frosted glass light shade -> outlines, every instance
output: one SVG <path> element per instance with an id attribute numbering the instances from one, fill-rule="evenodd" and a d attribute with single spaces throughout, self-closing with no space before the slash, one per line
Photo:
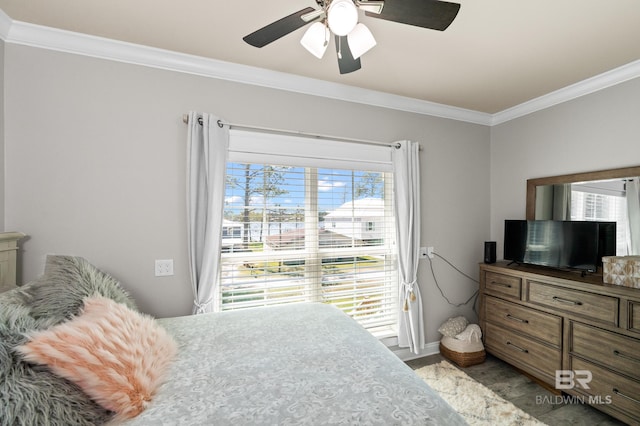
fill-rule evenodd
<path id="1" fill-rule="evenodd" d="M 348 45 L 354 59 L 357 59 L 376 45 L 376 41 L 371 32 L 364 24 L 358 23 L 353 30 L 347 35 Z"/>
<path id="2" fill-rule="evenodd" d="M 358 20 L 358 13 L 356 5 L 354 4 L 352 0 L 333 0 L 330 5 L 327 13 L 328 17 L 327 18 L 329 27 L 333 33 L 339 36 L 344 36 L 350 33 L 356 25 Z"/>
<path id="3" fill-rule="evenodd" d="M 309 27 L 300 41 L 303 47 L 316 57 L 320 59 L 323 57 L 329 43 L 330 37 L 330 33 L 324 24 L 320 22 L 316 22 Z"/>

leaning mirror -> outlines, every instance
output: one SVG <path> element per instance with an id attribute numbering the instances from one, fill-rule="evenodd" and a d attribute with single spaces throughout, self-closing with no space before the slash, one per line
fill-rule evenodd
<path id="1" fill-rule="evenodd" d="M 527 180 L 527 207 L 526 216 L 528 220 L 576 220 L 615 221 L 617 225 L 617 255 L 640 255 L 640 166 L 532 179 Z"/>

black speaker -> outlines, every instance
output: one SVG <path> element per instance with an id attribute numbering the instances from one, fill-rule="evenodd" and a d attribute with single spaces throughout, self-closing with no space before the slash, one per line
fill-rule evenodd
<path id="1" fill-rule="evenodd" d="M 494 241 L 486 241 L 484 244 L 484 263 L 495 263 L 496 261 L 496 242 Z"/>

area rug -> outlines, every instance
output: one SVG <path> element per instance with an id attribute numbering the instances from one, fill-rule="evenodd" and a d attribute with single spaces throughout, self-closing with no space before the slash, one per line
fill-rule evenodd
<path id="1" fill-rule="evenodd" d="M 544 426 L 544 424 L 515 406 L 446 361 L 416 369 L 416 373 L 435 390 L 471 425 L 489 425 L 494 426 L 498 425 L 521 426 Z"/>

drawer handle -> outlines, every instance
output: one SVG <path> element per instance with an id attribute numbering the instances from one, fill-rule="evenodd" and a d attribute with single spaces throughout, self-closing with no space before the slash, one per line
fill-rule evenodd
<path id="1" fill-rule="evenodd" d="M 492 280 L 491 283 L 496 285 L 508 288 L 512 288 L 512 285 L 507 283 L 504 283 L 497 281 Z"/>
<path id="2" fill-rule="evenodd" d="M 640 362 L 640 358 L 635 357 L 633 356 L 627 355 L 617 350 L 614 350 L 613 353 L 616 356 L 629 360 L 637 362 Z"/>
<path id="3" fill-rule="evenodd" d="M 506 314 L 506 318 L 514 321 L 526 324 L 530 323 L 529 322 L 528 320 L 519 318 L 514 316 L 510 314 Z"/>
<path id="4" fill-rule="evenodd" d="M 518 346 L 514 344 L 509 341 L 506 342 L 507 345 L 512 347 L 517 350 L 524 353 L 528 353 L 528 350 Z"/>
<path id="5" fill-rule="evenodd" d="M 612 391 L 619 396 L 620 396 L 629 400 L 635 403 L 640 404 L 640 400 L 634 398 L 630 396 L 626 395 L 618 390 L 617 388 L 613 388 L 613 390 Z"/>
<path id="6" fill-rule="evenodd" d="M 555 296 L 554 295 L 552 299 L 554 300 L 554 301 L 566 304 L 568 304 L 576 306 L 581 306 L 583 302 L 567 299 L 562 298 Z"/>

